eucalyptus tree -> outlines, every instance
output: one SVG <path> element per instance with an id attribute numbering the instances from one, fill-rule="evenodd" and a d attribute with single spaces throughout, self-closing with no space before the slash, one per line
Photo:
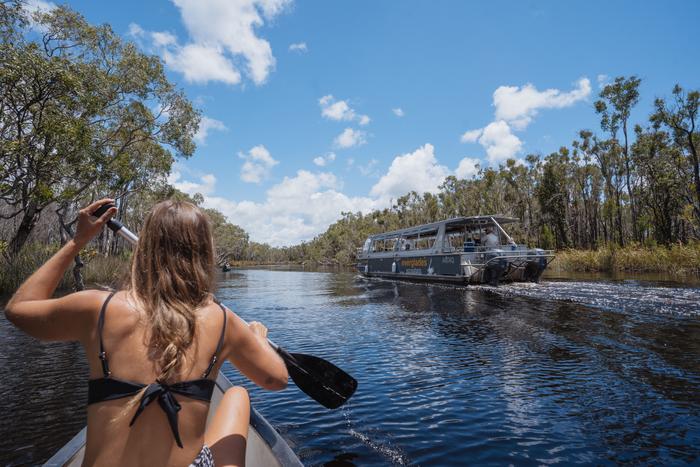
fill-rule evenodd
<path id="1" fill-rule="evenodd" d="M 50 11 L 34 13 L 30 21 L 26 17 L 2 25 L 2 38 L 13 37 L 0 45 L 0 199 L 6 206 L 3 218 L 16 220 L 17 226 L 9 242 L 9 255 L 17 253 L 28 239 L 42 211 L 48 206 L 71 202 L 81 197 L 97 195 L 96 188 L 113 192 L 128 190 L 132 184 L 148 184 L 150 180 L 167 175 L 175 157 L 189 157 L 194 151 L 193 137 L 199 122 L 199 116 L 190 103 L 167 79 L 159 58 L 141 53 L 134 44 L 123 41 L 108 25 L 92 26 L 80 15 L 66 7 L 58 7 Z M 4 2 L 0 7 L 0 17 L 11 17 L 21 2 Z"/>
<path id="2" fill-rule="evenodd" d="M 655 100 L 655 113 L 651 116 L 652 121 L 662 123 L 671 131 L 676 145 L 680 148 L 688 162 L 692 177 L 693 195 L 691 204 L 696 223 L 696 227 L 700 228 L 700 157 L 699 153 L 700 139 L 699 116 L 698 112 L 700 103 L 700 91 L 696 90 L 687 92 L 678 84 L 673 88 L 673 96 L 671 104 L 667 104 L 665 100 L 660 98 Z M 696 230 L 696 238 L 700 232 Z"/>
<path id="3" fill-rule="evenodd" d="M 685 225 L 683 218 L 683 210 L 685 203 L 685 191 L 690 181 L 681 152 L 673 143 L 668 133 L 659 129 L 659 125 L 654 125 L 648 129 L 643 129 L 640 125 L 635 128 L 637 136 L 636 141 L 632 147 L 632 156 L 642 181 L 640 188 L 640 201 L 646 209 L 642 212 L 643 224 L 654 236 L 657 243 L 668 244 L 684 239 Z"/>
<path id="4" fill-rule="evenodd" d="M 249 245 L 249 235 L 240 227 L 229 222 L 222 213 L 214 209 L 203 209 L 211 221 L 212 229 L 212 233 L 216 250 L 216 258 L 217 264 L 222 265 L 231 260 L 239 260 L 244 259 L 244 253 Z"/>
<path id="5" fill-rule="evenodd" d="M 546 157 L 544 161 L 541 180 L 536 190 L 543 217 L 543 221 L 550 226 L 553 226 L 556 239 L 556 244 L 558 248 L 571 246 L 569 240 L 568 212 L 570 203 L 570 198 L 567 183 L 567 165 L 569 152 L 567 148 L 563 147 L 557 153 L 553 153 Z"/>
<path id="6" fill-rule="evenodd" d="M 632 178 L 633 170 L 629 147 L 629 121 L 632 108 L 639 102 L 639 86 L 642 80 L 634 76 L 627 78 L 620 76 L 611 84 L 606 85 L 600 93 L 600 100 L 595 102 L 595 108 L 597 113 L 601 114 L 601 128 L 610 134 L 610 142 L 614 145 L 611 150 L 620 152 L 622 165 L 620 169 L 624 174 L 625 187 L 629 199 L 632 222 L 632 230 L 634 238 L 639 240 L 637 224 L 637 211 L 635 203 Z M 620 209 L 619 192 L 616 196 L 618 213 L 621 217 Z M 619 143 L 617 133 L 622 130 L 623 142 Z M 624 244 L 624 235 L 620 235 L 621 244 Z"/>

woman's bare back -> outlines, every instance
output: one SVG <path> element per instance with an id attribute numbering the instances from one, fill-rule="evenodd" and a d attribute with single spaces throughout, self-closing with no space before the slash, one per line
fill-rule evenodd
<path id="1" fill-rule="evenodd" d="M 85 465 L 188 465 L 198 454 L 204 443 L 205 426 L 209 407 L 207 402 L 174 395 L 181 408 L 178 412 L 178 426 L 183 448 L 177 446 L 165 413 L 157 403 L 149 404 L 130 428 L 129 424 L 141 398 L 137 394 L 135 404 L 131 399 L 135 396 L 95 403 L 88 406 L 88 428 Z M 123 292 L 118 292 L 110 302 L 105 313 L 103 337 L 104 347 L 112 377 L 123 380 L 146 385 L 154 383 L 160 371 L 157 366 L 156 350 L 148 347 L 148 329 L 145 316 Z M 197 324 L 193 343 L 186 353 L 186 366 L 177 381 L 200 379 L 209 365 L 216 350 L 224 319 L 220 307 L 212 301 L 197 311 Z M 96 328 L 93 338 L 84 344 L 90 367 L 90 380 L 103 377 L 101 362 L 99 358 L 99 336 Z M 209 377 L 215 377 L 224 358 L 219 358 Z"/>

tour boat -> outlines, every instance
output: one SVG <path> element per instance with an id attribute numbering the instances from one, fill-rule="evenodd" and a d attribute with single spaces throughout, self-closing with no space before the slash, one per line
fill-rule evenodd
<path id="1" fill-rule="evenodd" d="M 246 451 L 246 465 L 250 467 L 298 467 L 303 465 L 285 441 L 277 432 L 255 409 L 251 408 L 250 421 Z M 79 433 L 46 462 L 43 466 L 66 466 L 77 467 L 81 466 L 83 460 L 86 438 L 86 428 L 83 428 Z M 233 386 L 232 384 L 221 371 L 216 379 L 216 384 L 210 406 L 208 422 L 215 411 L 225 391 Z"/>
<path id="2" fill-rule="evenodd" d="M 497 215 L 484 216 L 460 217 L 370 236 L 357 253 L 357 269 L 363 276 L 403 279 L 452 282 L 456 283 L 497 285 L 501 282 L 538 282 L 542 273 L 554 257 L 554 251 L 517 245 L 501 225 L 518 222 L 518 219 Z"/>

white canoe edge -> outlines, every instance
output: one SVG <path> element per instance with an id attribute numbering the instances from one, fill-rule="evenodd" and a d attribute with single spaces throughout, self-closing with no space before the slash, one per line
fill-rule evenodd
<path id="1" fill-rule="evenodd" d="M 246 452 L 246 465 L 250 467 L 298 467 L 303 465 L 285 441 L 269 423 L 252 407 Z M 79 467 L 82 463 L 84 453 L 86 433 L 86 428 L 84 428 L 43 465 L 46 467 Z M 225 391 L 232 387 L 232 384 L 223 373 L 219 372 L 210 406 L 209 418 L 207 423 L 216 409 Z"/>

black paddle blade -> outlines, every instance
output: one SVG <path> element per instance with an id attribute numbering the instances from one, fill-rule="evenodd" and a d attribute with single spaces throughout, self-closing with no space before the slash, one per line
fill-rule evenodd
<path id="1" fill-rule="evenodd" d="M 344 404 L 354 393 L 358 384 L 354 378 L 342 370 L 326 360 L 310 355 L 295 353 L 290 353 L 279 347 L 277 352 L 282 356 L 291 378 L 301 390 L 325 407 L 331 409 L 337 408 Z"/>

